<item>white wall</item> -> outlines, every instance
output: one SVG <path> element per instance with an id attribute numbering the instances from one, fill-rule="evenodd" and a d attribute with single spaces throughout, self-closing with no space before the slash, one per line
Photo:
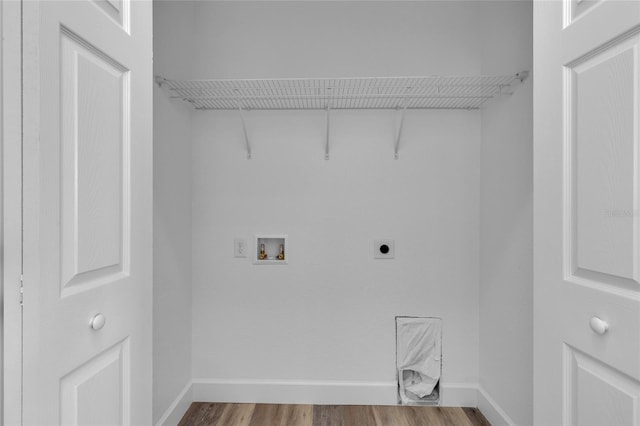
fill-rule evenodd
<path id="1" fill-rule="evenodd" d="M 480 384 L 484 393 L 491 399 L 509 420 L 520 425 L 533 423 L 532 319 L 533 290 L 532 275 L 532 91 L 533 77 L 529 78 L 512 96 L 495 100 L 482 111 L 480 242 Z M 484 40 L 482 73 L 486 74 L 532 70 L 532 1 L 485 3 L 483 15 L 487 30 Z M 492 409 L 481 397 L 479 406 L 494 424 L 499 424 L 496 418 L 491 419 Z"/>
<path id="2" fill-rule="evenodd" d="M 165 91 L 156 87 L 154 91 L 154 353 L 153 366 L 154 378 L 153 419 L 156 423 L 165 411 L 191 379 L 191 311 L 192 307 L 191 276 L 191 111 L 182 101 L 169 99 Z M 193 54 L 192 34 L 190 34 L 194 22 L 193 6 L 190 2 L 156 1 L 154 5 L 154 73 L 170 78 L 189 78 Z"/>
<path id="3" fill-rule="evenodd" d="M 475 74 L 480 72 L 480 39 L 481 23 L 477 18 L 482 2 L 450 1 L 406 2 L 376 1 L 267 1 L 217 2 L 199 2 L 195 28 L 197 48 L 194 71 L 194 78 L 251 78 L 389 76 L 455 74 Z"/>
<path id="4" fill-rule="evenodd" d="M 323 160 L 323 115 L 313 112 L 254 113 L 250 119 L 255 144 L 252 161 L 245 159 L 236 116 L 232 113 L 203 113 L 194 118 L 193 256 L 194 260 L 194 378 L 393 381 L 395 352 L 394 315 L 428 315 L 444 317 L 444 378 L 449 382 L 477 382 L 478 171 L 480 120 L 477 112 L 410 112 L 400 160 L 393 160 L 393 112 L 361 112 L 335 113 L 332 123 L 333 145 L 331 161 Z M 258 233 L 285 233 L 289 235 L 288 266 L 253 266 L 249 259 L 233 259 L 233 238 L 249 238 Z M 382 237 L 396 239 L 396 260 L 373 260 L 373 239 Z"/>
<path id="5" fill-rule="evenodd" d="M 249 132 L 253 145 L 253 159 L 246 161 L 239 119 L 236 112 L 199 112 L 193 117 L 193 374 L 196 379 L 245 379 L 248 384 L 262 380 L 335 381 L 390 383 L 395 382 L 395 315 L 428 315 L 444 317 L 444 382 L 474 385 L 478 379 L 478 329 L 480 113 L 471 111 L 409 111 L 398 161 L 392 159 L 396 119 L 394 111 L 333 112 L 330 161 L 323 160 L 325 122 L 323 112 L 252 112 L 248 113 Z M 477 3 L 440 2 L 202 2 L 197 4 L 195 76 L 201 78 L 231 78 L 474 74 L 480 72 L 479 45 L 481 23 L 477 18 Z M 233 238 L 240 237 L 250 240 L 255 233 L 285 233 L 289 235 L 288 266 L 253 266 L 250 260 L 233 258 Z M 373 239 L 385 237 L 396 239 L 396 260 L 373 260 Z M 248 398 L 255 389 L 247 385 Z"/>

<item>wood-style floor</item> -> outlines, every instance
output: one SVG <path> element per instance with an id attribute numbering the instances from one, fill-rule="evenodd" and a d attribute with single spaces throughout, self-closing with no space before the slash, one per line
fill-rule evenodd
<path id="1" fill-rule="evenodd" d="M 477 408 L 396 406 L 356 406 L 334 405 L 292 405 L 270 404 L 242 404 L 193 402 L 178 426 L 374 426 L 429 426 L 433 425 L 452 426 L 491 426 Z"/>

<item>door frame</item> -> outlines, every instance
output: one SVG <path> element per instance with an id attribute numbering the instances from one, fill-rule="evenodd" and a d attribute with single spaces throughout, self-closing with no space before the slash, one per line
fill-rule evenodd
<path id="1" fill-rule="evenodd" d="M 1 58 L 2 64 L 0 83 L 1 98 L 0 111 L 0 121 L 2 140 L 2 147 L 0 167 L 1 173 L 1 209 L 0 232 L 2 245 L 1 260 L 2 267 L 0 300 L 2 304 L 1 356 L 3 385 L 0 391 L 1 400 L 0 417 L 4 424 L 22 424 L 22 136 L 23 128 L 22 107 L 22 1 L 0 0 L 0 16 L 2 36 Z"/>

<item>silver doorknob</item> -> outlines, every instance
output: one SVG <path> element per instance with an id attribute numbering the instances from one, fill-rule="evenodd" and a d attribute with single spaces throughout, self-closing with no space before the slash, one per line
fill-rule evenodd
<path id="1" fill-rule="evenodd" d="M 605 334 L 608 330 L 609 328 L 609 324 L 605 321 L 601 319 L 595 316 L 591 318 L 590 322 L 590 326 L 593 331 L 597 334 L 601 335 Z"/>
<path id="2" fill-rule="evenodd" d="M 97 313 L 90 321 L 90 327 L 94 330 L 99 330 L 103 328 L 106 322 L 106 317 L 101 313 Z"/>

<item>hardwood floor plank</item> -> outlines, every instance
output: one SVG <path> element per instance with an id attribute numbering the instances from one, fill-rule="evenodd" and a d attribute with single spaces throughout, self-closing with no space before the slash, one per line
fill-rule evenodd
<path id="1" fill-rule="evenodd" d="M 472 426 L 472 425 L 465 413 L 459 408 L 455 407 L 436 407 L 441 417 L 444 421 L 444 424 L 448 426 Z"/>
<path id="2" fill-rule="evenodd" d="M 256 404 L 251 421 L 248 426 L 312 426 L 313 422 L 313 407 L 310 405 L 294 405 L 272 404 Z"/>
<path id="3" fill-rule="evenodd" d="M 217 403 L 194 402 L 179 424 L 181 426 L 206 426 L 219 424 L 219 421 L 225 409 L 227 404 Z"/>
<path id="4" fill-rule="evenodd" d="M 250 426 L 260 426 L 264 425 L 271 414 L 268 408 L 270 405 L 262 404 L 256 404 L 254 409 L 250 423 Z"/>
<path id="5" fill-rule="evenodd" d="M 315 405 L 313 408 L 313 419 L 312 426 L 347 426 L 345 423 L 345 406 L 339 405 Z"/>
<path id="6" fill-rule="evenodd" d="M 467 407 L 463 407 L 463 410 L 466 415 L 474 426 L 492 426 L 489 422 L 480 411 L 478 408 Z"/>
<path id="7" fill-rule="evenodd" d="M 344 406 L 343 410 L 343 423 L 346 425 L 376 425 L 376 420 L 371 406 L 365 406 L 359 405 L 357 406 Z"/>
<path id="8" fill-rule="evenodd" d="M 377 426 L 414 426 L 409 423 L 405 412 L 408 407 L 394 406 L 373 406 L 372 408 L 375 418 Z"/>
<path id="9" fill-rule="evenodd" d="M 290 405 L 288 415 L 284 424 L 286 426 L 290 425 L 301 426 L 312 426 L 313 422 L 313 405 Z"/>
<path id="10" fill-rule="evenodd" d="M 227 404 L 217 424 L 223 425 L 244 426 L 249 426 L 255 408 L 255 404 Z"/>
<path id="11" fill-rule="evenodd" d="M 446 424 L 441 417 L 441 415 L 437 412 L 436 407 L 412 406 L 407 406 L 405 415 L 409 424 L 414 425 L 444 426 Z"/>
<path id="12" fill-rule="evenodd" d="M 256 404 L 250 424 L 250 426 L 264 426 L 269 424 L 269 422 L 274 422 L 276 417 L 278 413 L 278 404 Z"/>

